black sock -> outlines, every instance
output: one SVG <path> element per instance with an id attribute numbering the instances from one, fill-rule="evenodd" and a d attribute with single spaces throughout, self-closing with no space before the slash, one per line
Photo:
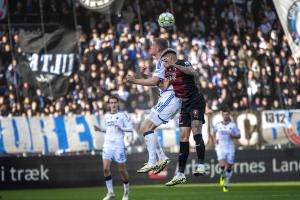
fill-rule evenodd
<path id="1" fill-rule="evenodd" d="M 112 176 L 110 175 L 105 177 L 104 175 L 105 181 L 108 181 L 112 179 Z"/>
<path id="2" fill-rule="evenodd" d="M 184 173 L 185 168 L 188 156 L 189 156 L 189 142 L 180 142 L 180 153 L 178 158 L 179 166 L 179 172 Z"/>
<path id="3" fill-rule="evenodd" d="M 205 154 L 205 146 L 204 142 L 202 138 L 202 134 L 197 134 L 193 136 L 196 144 L 196 150 L 198 158 L 200 164 L 204 164 Z"/>
<path id="4" fill-rule="evenodd" d="M 224 175 L 225 173 L 225 166 L 220 166 L 221 170 L 221 175 Z"/>

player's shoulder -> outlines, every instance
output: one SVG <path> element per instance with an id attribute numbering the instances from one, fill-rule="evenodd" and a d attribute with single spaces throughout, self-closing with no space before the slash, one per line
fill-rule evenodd
<path id="1" fill-rule="evenodd" d="M 163 63 L 161 59 L 158 59 L 156 63 L 156 69 L 160 69 L 163 68 Z"/>
<path id="2" fill-rule="evenodd" d="M 228 125 L 229 127 L 234 128 L 238 127 L 236 123 L 237 122 L 231 121 Z"/>
<path id="3" fill-rule="evenodd" d="M 177 60 L 176 64 L 179 65 L 187 67 L 191 67 L 192 66 L 190 62 L 188 60 L 180 59 L 178 60 Z"/>
<path id="4" fill-rule="evenodd" d="M 222 123 L 223 122 L 217 122 L 214 126 L 215 128 L 219 127 Z"/>
<path id="5" fill-rule="evenodd" d="M 129 120 L 129 116 L 127 112 L 121 111 L 119 111 L 118 114 L 119 116 L 125 119 Z"/>
<path id="6" fill-rule="evenodd" d="M 232 121 L 228 124 L 231 126 L 237 126 L 236 122 Z"/>

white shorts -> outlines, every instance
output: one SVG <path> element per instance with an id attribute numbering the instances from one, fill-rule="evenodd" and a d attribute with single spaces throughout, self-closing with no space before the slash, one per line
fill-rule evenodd
<path id="1" fill-rule="evenodd" d="M 103 148 L 102 159 L 104 160 L 108 160 L 112 161 L 113 160 L 118 163 L 125 163 L 126 161 L 126 150 L 127 149 L 113 146 L 108 146 L 110 147 L 105 147 Z"/>
<path id="2" fill-rule="evenodd" d="M 234 164 L 235 155 L 235 151 L 225 151 L 220 149 L 216 149 L 217 156 L 218 160 L 224 160 L 229 164 Z"/>
<path id="3" fill-rule="evenodd" d="M 156 105 L 151 109 L 150 113 L 147 118 L 151 120 L 156 126 L 159 126 L 166 123 L 170 120 L 174 118 L 177 112 L 180 110 L 181 106 L 181 100 L 175 96 L 175 95 L 174 91 L 167 91 L 163 93 L 162 93 Z"/>

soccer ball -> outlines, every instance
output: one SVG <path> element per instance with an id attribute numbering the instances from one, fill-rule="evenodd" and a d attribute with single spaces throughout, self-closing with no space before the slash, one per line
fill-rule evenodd
<path id="1" fill-rule="evenodd" d="M 160 27 L 167 28 L 169 28 L 173 26 L 175 22 L 175 18 L 174 18 L 173 14 L 172 14 L 168 12 L 163 12 L 165 13 L 161 13 L 158 19 L 158 23 Z"/>

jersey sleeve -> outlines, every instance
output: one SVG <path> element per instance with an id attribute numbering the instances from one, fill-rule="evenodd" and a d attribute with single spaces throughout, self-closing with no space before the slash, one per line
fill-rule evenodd
<path id="1" fill-rule="evenodd" d="M 233 123 L 232 131 L 234 135 L 239 136 L 240 134 L 240 130 L 237 125 L 236 123 Z"/>
<path id="2" fill-rule="evenodd" d="M 175 63 L 178 65 L 185 67 L 193 67 L 191 63 L 189 61 L 185 60 L 179 60 Z"/>
<path id="3" fill-rule="evenodd" d="M 216 133 L 218 128 L 218 124 L 220 123 L 216 123 L 212 128 L 213 128 L 213 133 Z"/>
<path id="4" fill-rule="evenodd" d="M 128 114 L 124 113 L 123 112 L 122 123 L 122 131 L 128 132 L 132 132 L 133 130 L 133 126 L 129 117 Z"/>
<path id="5" fill-rule="evenodd" d="M 190 62 L 186 60 L 185 62 L 184 60 L 184 66 L 187 67 L 193 67 L 191 63 Z"/>
<path id="6" fill-rule="evenodd" d="M 154 69 L 153 76 L 159 77 L 160 79 L 164 79 L 165 77 L 165 69 L 161 60 L 158 60 L 156 64 L 155 71 Z"/>

